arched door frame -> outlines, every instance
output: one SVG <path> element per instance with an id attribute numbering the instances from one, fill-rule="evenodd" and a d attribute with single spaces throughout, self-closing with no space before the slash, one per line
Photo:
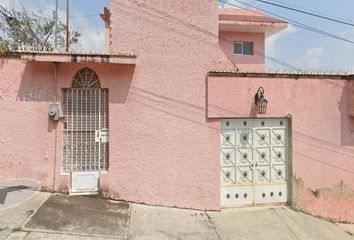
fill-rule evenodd
<path id="1" fill-rule="evenodd" d="M 109 149 L 108 142 L 108 125 L 109 121 L 108 102 L 108 89 L 101 88 L 100 78 L 95 71 L 88 67 L 83 67 L 78 70 L 72 79 L 71 88 L 63 89 L 63 112 L 65 116 L 63 126 L 64 136 L 63 153 L 63 172 L 71 173 L 74 172 L 99 172 L 108 170 L 108 153 Z"/>

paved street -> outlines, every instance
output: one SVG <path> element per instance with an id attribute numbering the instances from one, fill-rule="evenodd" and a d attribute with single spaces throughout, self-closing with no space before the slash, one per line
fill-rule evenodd
<path id="1" fill-rule="evenodd" d="M 177 240 L 229 240 L 238 239 L 247 240 L 252 239 L 271 240 L 275 239 L 294 240 L 302 239 L 325 240 L 353 240 L 354 238 L 336 225 L 284 207 L 270 208 L 255 208 L 228 210 L 221 212 L 210 212 L 158 207 L 103 200 L 90 197 L 77 197 L 39 192 L 35 192 L 32 197 L 11 207 L 11 203 L 7 203 L 9 207 L 0 209 L 0 239 L 17 239 L 21 240 L 54 239 L 59 240 L 70 239 L 97 239 L 164 240 L 172 239 Z"/>

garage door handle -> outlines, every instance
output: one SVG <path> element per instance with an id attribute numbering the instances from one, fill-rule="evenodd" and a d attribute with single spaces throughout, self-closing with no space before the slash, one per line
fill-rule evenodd
<path id="1" fill-rule="evenodd" d="M 251 169 L 252 168 L 258 167 L 258 163 L 252 163 L 251 165 Z"/>

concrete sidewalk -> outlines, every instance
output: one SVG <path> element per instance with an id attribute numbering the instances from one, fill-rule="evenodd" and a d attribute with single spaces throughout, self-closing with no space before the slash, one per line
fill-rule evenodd
<path id="1" fill-rule="evenodd" d="M 353 240 L 354 238 L 336 225 L 284 207 L 276 208 L 257 208 L 229 210 L 221 212 L 216 212 L 185 210 L 170 208 L 149 206 L 145 205 L 111 201 L 87 197 L 73 197 L 64 195 L 39 192 L 30 199 L 14 207 L 0 210 L 0 239 L 23 239 L 27 240 L 48 239 L 60 240 L 65 239 L 98 239 L 165 240 L 228 240 L 239 239 L 246 240 L 250 239 L 279 240 L 285 239 L 294 240 L 302 239 L 325 240 Z"/>

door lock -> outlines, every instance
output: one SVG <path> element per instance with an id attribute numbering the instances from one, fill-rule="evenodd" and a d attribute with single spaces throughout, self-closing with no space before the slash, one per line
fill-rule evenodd
<path id="1" fill-rule="evenodd" d="M 258 163 L 259 162 L 255 161 L 251 163 L 251 168 L 253 169 L 258 168 Z"/>

